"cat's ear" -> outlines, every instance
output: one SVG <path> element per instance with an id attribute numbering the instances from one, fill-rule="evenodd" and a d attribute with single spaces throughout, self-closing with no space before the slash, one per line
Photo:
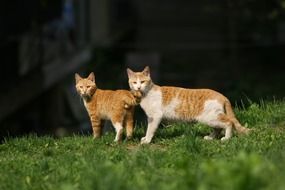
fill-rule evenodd
<path id="1" fill-rule="evenodd" d="M 75 73 L 75 78 L 76 84 L 83 78 L 77 73 Z"/>
<path id="2" fill-rule="evenodd" d="M 127 68 L 127 70 L 128 78 L 129 78 L 133 77 L 134 73 L 131 69 Z"/>
<path id="3" fill-rule="evenodd" d="M 87 78 L 89 80 L 95 83 L 95 75 L 92 71 Z"/>
<path id="4" fill-rule="evenodd" d="M 146 66 L 142 72 L 145 76 L 150 76 L 150 71 L 149 66 Z"/>

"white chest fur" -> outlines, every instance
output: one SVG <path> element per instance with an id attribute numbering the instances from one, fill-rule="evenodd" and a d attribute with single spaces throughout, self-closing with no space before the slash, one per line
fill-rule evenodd
<path id="1" fill-rule="evenodd" d="M 159 90 L 150 90 L 145 97 L 143 97 L 140 104 L 143 110 L 144 110 L 148 117 L 152 117 L 158 114 L 162 114 L 162 110 L 161 108 L 162 102 L 162 98 L 161 91 Z"/>
<path id="2" fill-rule="evenodd" d="M 86 100 L 83 99 L 83 102 L 86 109 L 87 109 L 87 104 Z"/>

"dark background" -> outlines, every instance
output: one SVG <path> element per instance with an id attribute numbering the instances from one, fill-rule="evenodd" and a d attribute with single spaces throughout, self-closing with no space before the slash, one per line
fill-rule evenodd
<path id="1" fill-rule="evenodd" d="M 285 0 L 268 1 L 264 0 L 241 0 L 237 1 L 225 0 L 216 1 L 204 0 L 200 1 L 178 0 L 32 0 L 25 1 L 18 0 L 5 0 L 0 2 L 0 51 L 1 55 L 0 74 L 1 79 L 0 106 L 0 132 L 1 138 L 10 137 L 35 133 L 39 135 L 48 135 L 62 136 L 78 133 L 84 134 L 90 132 L 90 124 L 82 102 L 76 93 L 74 87 L 74 73 L 78 72 L 85 77 L 91 71 L 95 72 L 97 85 L 103 89 L 116 89 L 121 88 L 128 89 L 126 67 L 139 71 L 149 64 L 154 82 L 161 85 L 168 85 L 195 88 L 210 88 L 222 92 L 236 105 L 246 105 L 250 101 L 270 100 L 283 99 L 285 91 L 284 83 L 285 79 L 284 69 L 285 43 Z M 142 114 L 136 118 L 144 118 Z"/>

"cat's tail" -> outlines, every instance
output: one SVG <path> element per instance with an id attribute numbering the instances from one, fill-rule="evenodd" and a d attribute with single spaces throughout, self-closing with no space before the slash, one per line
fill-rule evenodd
<path id="1" fill-rule="evenodd" d="M 225 102 L 225 107 L 226 115 L 230 117 L 230 118 L 233 123 L 233 125 L 236 130 L 239 134 L 249 134 L 251 130 L 252 129 L 249 129 L 241 125 L 240 123 L 236 118 L 234 113 L 230 102 L 228 101 Z"/>
<path id="2" fill-rule="evenodd" d="M 131 94 L 130 95 L 125 97 L 124 99 L 125 105 L 123 106 L 127 109 L 129 109 L 131 107 L 138 105 L 140 103 L 142 95 L 141 92 L 137 91 L 131 91 Z"/>

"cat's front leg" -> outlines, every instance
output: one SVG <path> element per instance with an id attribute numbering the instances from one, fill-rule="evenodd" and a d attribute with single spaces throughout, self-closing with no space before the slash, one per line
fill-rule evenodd
<path id="1" fill-rule="evenodd" d="M 123 127 L 121 123 L 116 123 L 114 124 L 113 124 L 116 131 L 116 136 L 114 142 L 121 142 L 122 139 Z"/>
<path id="2" fill-rule="evenodd" d="M 162 117 L 160 114 L 159 116 L 153 117 L 148 117 L 148 125 L 147 129 L 146 136 L 141 139 L 141 144 L 149 144 L 151 141 L 155 133 L 162 118 Z"/>
<path id="3" fill-rule="evenodd" d="M 93 118 L 95 117 L 91 118 L 91 122 L 93 131 L 93 135 L 94 139 L 102 137 L 101 136 L 101 125 L 102 127 L 101 122 L 102 121 L 98 118 Z"/>

